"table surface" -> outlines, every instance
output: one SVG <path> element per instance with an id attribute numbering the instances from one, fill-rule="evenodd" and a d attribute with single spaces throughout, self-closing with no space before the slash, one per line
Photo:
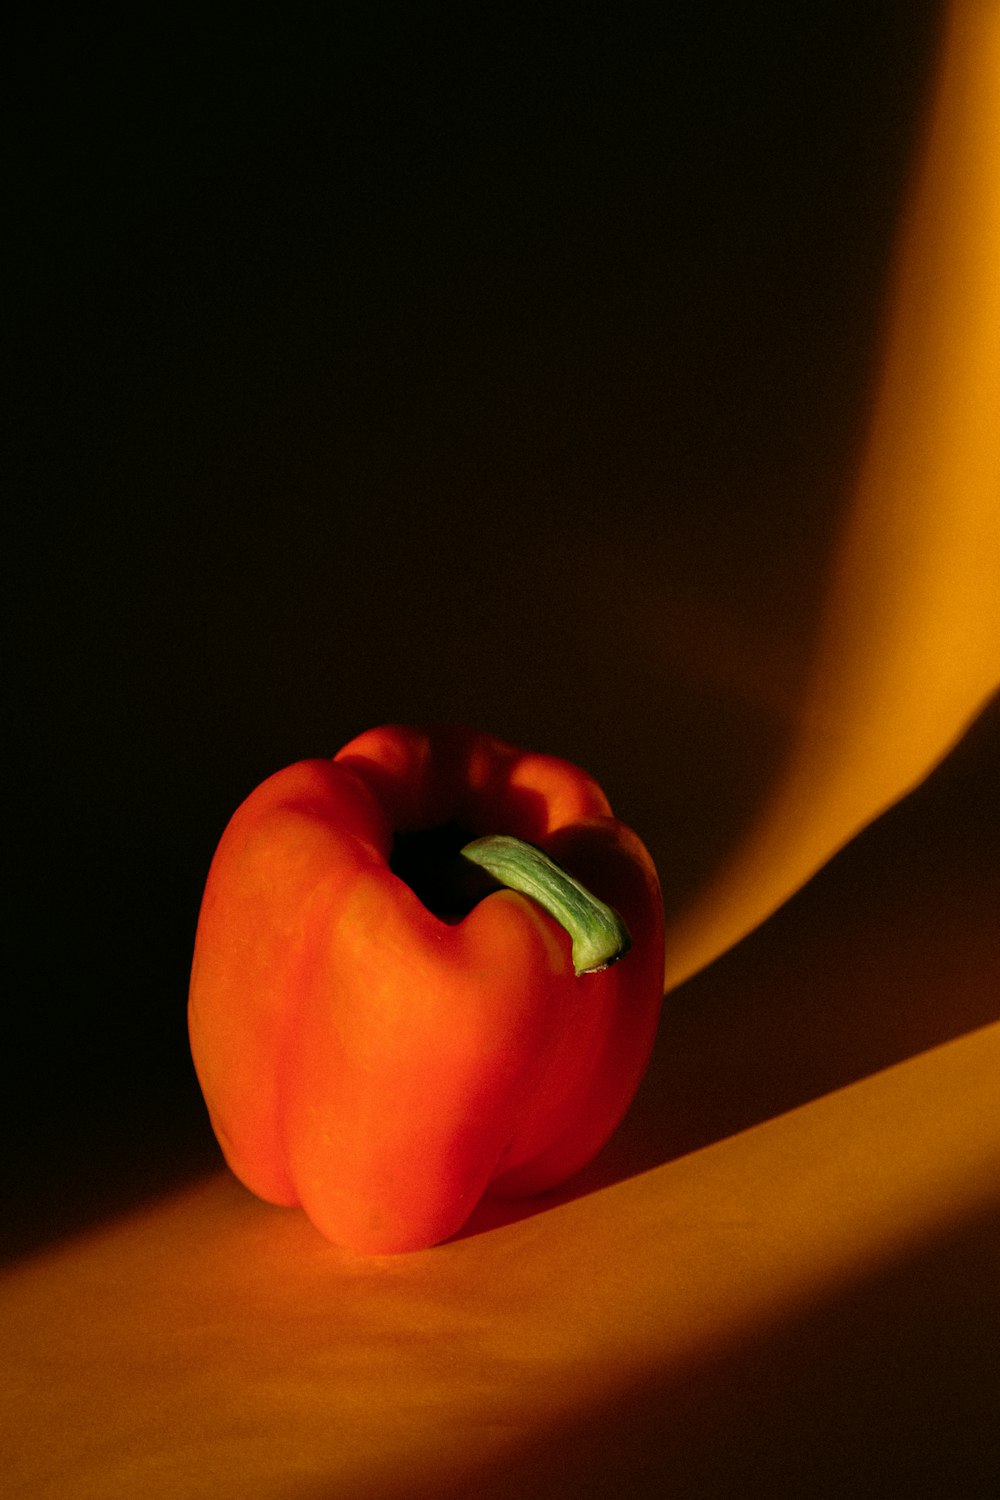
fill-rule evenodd
<path id="1" fill-rule="evenodd" d="M 365 1497 L 668 1494 L 688 1496 L 987 1495 L 1000 1477 L 1000 1170 L 1000 864 L 996 841 L 1000 719 L 994 711 L 920 791 L 870 828 L 756 934 L 668 998 L 653 1065 L 627 1122 L 593 1168 L 559 1197 L 477 1214 L 461 1238 L 423 1254 L 363 1261 L 326 1245 L 298 1212 L 256 1202 L 221 1169 L 9 1266 L 0 1287 L 5 1493 L 28 1497 Z"/>
<path id="2" fill-rule="evenodd" d="M 207 38 L 38 22 L 20 74 L 18 386 L 25 494 L 11 603 L 22 630 L 6 736 L 23 761 L 8 783 L 16 822 L 3 1111 L 6 1259 L 0 1271 L 0 1485 L 19 1500 L 545 1497 L 995 1497 L 1000 1490 L 1000 703 L 1000 622 L 997 431 L 1000 204 L 1000 7 L 992 0 L 844 7 L 830 0 L 798 25 L 731 5 L 658 29 L 523 33 L 502 8 L 450 38 L 369 7 L 316 52 L 268 22 Z M 191 1077 L 182 1009 L 198 895 L 214 841 L 239 798 L 273 769 L 388 719 L 467 721 L 587 765 L 655 854 L 666 896 L 670 988 L 651 1066 L 628 1118 L 596 1162 L 558 1194 L 521 1205 L 481 1205 L 461 1236 L 424 1254 L 362 1261 L 324 1243 L 300 1213 L 258 1203 L 224 1172 Z"/>

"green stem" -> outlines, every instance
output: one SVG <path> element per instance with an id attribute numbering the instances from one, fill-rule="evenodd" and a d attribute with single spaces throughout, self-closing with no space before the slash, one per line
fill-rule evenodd
<path id="1" fill-rule="evenodd" d="M 631 946 L 631 938 L 620 916 L 598 899 L 537 847 L 507 835 L 491 835 L 466 844 L 461 852 L 464 857 L 486 870 L 504 886 L 519 891 L 537 902 L 565 929 L 572 939 L 572 956 L 576 975 L 602 970 L 622 957 Z"/>

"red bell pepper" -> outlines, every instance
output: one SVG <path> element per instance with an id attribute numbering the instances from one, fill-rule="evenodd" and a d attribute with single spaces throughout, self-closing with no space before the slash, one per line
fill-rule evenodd
<path id="1" fill-rule="evenodd" d="M 211 865 L 198 924 L 189 1005 L 191 1050 L 214 1128 L 231 1170 L 255 1193 L 274 1204 L 300 1205 L 328 1239 L 357 1252 L 380 1253 L 427 1247 L 458 1232 L 484 1193 L 515 1198 L 549 1190 L 589 1162 L 620 1122 L 646 1069 L 663 989 L 663 921 L 659 887 L 651 859 L 635 834 L 613 818 L 605 795 L 586 773 L 555 757 L 523 752 L 485 734 L 453 728 L 428 730 L 390 726 L 363 733 L 330 760 L 306 760 L 277 773 L 255 790 L 232 817 Z"/>

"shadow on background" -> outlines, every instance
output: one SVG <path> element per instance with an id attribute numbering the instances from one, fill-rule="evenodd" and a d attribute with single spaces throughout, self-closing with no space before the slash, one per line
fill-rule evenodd
<path id="1" fill-rule="evenodd" d="M 465 18 L 393 6 L 340 10 L 306 36 L 281 19 L 246 14 L 239 29 L 150 24 L 140 12 L 95 28 L 85 19 L 35 20 L 18 41 L 13 92 L 20 132 L 9 216 L 17 288 L 10 351 L 17 382 L 7 608 L 14 642 L 6 738 L 11 757 L 9 1004 L 4 1048 L 5 1238 L 22 1250 L 214 1163 L 187 1053 L 183 1005 L 199 897 L 214 846 L 235 805 L 267 774 L 388 719 L 459 719 L 585 764 L 658 860 L 671 910 L 698 888 L 757 807 L 775 765 L 808 660 L 843 488 L 863 420 L 887 255 L 933 48 L 937 5 L 826 3 L 795 17 L 729 5 L 693 16 L 572 29 L 534 12 Z M 694 1006 L 745 1032 L 757 997 L 720 999 L 721 967 L 674 997 L 664 1037 L 675 1057 Z"/>
<path id="2" fill-rule="evenodd" d="M 1000 873 L 996 859 L 996 830 L 1000 820 L 1000 700 L 925 784 L 863 833 L 767 923 L 695 978 L 668 995 L 653 1057 L 631 1112 L 599 1158 L 560 1191 L 528 1204 L 485 1203 L 469 1223 L 466 1234 L 517 1219 L 690 1153 L 1000 1019 Z"/>
<path id="3" fill-rule="evenodd" d="M 871 827 L 755 934 L 668 997 L 653 1057 L 630 1114 L 598 1159 L 561 1190 L 524 1203 L 484 1202 L 462 1235 L 516 1221 L 698 1149 L 1000 1018 L 1000 933 L 990 915 L 1000 909 L 1000 876 L 995 857 L 1000 755 L 1000 704 L 995 704 L 926 784 Z M 139 1066 L 80 1047 L 77 1073 L 54 1099 L 41 1084 L 17 1122 L 6 1169 L 22 1173 L 10 1186 L 4 1234 L 4 1256 L 23 1254 L 198 1177 L 221 1163 L 187 1053 L 167 1036 L 160 1055 Z"/>

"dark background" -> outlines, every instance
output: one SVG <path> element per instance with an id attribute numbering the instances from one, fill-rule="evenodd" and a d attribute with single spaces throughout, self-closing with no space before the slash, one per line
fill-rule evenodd
<path id="1" fill-rule="evenodd" d="M 782 712 L 798 684 L 863 418 L 893 225 L 915 141 L 938 18 L 936 4 L 814 0 L 808 5 L 623 7 L 586 19 L 576 8 L 378 4 L 174 19 L 135 9 L 39 20 L 13 46 L 6 205 L 13 482 L 4 520 L 11 638 L 4 1134 L 10 1247 L 22 1248 L 216 1159 L 186 1053 L 185 990 L 200 891 L 217 837 L 237 804 L 265 774 L 385 720 L 462 720 L 586 764 L 650 845 L 678 904 L 742 820 L 775 752 Z"/>

